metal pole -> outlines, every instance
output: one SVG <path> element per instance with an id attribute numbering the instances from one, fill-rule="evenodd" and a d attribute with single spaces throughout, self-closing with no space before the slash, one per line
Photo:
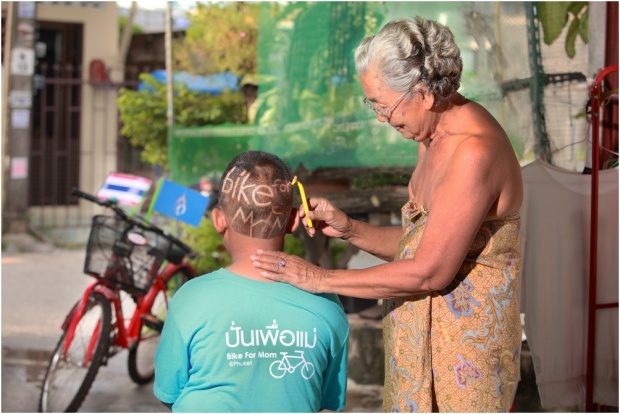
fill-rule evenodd
<path id="1" fill-rule="evenodd" d="M 528 38 L 529 61 L 531 73 L 530 94 L 533 106 L 532 111 L 534 127 L 534 132 L 536 140 L 535 151 L 537 158 L 541 159 L 551 164 L 551 150 L 546 128 L 544 102 L 543 98 L 544 96 L 545 78 L 542 62 L 542 57 L 540 47 L 540 29 L 537 6 L 535 2 L 526 3 L 526 13 L 528 28 L 527 32 Z"/>
<path id="2" fill-rule="evenodd" d="M 599 176 L 600 162 L 599 134 L 601 93 L 601 84 L 605 77 L 610 73 L 618 71 L 618 65 L 614 65 L 604 68 L 596 77 L 591 90 L 592 126 L 592 161 L 591 184 L 591 221 L 590 244 L 590 270 L 589 277 L 588 310 L 587 346 L 586 363 L 586 412 L 593 412 L 594 407 L 593 400 L 594 378 L 594 359 L 596 339 L 596 315 L 597 305 L 596 301 L 597 281 L 598 203 Z"/>
<path id="3" fill-rule="evenodd" d="M 169 0 L 166 4 L 165 40 L 165 57 L 167 80 L 167 114 L 168 136 L 170 138 L 171 129 L 174 125 L 173 90 L 173 80 L 172 57 L 172 44 L 171 40 L 172 36 L 172 21 L 171 3 Z"/>

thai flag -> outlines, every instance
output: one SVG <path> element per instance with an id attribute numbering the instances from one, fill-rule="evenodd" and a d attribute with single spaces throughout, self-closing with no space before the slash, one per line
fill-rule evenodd
<path id="1" fill-rule="evenodd" d="M 115 173 L 110 173 L 107 177 L 103 185 L 96 196 L 101 199 L 114 199 L 120 204 L 132 206 L 139 205 L 150 188 L 152 181 L 143 177 L 125 174 Z"/>

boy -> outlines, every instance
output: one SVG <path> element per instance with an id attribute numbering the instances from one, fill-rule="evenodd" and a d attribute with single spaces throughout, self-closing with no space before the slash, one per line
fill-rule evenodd
<path id="1" fill-rule="evenodd" d="M 322 409 L 337 411 L 345 407 L 348 341 L 348 320 L 336 295 L 314 295 L 288 285 L 267 281 L 251 263 L 250 256 L 258 249 L 283 250 L 285 233 L 295 231 L 300 219 L 292 207 L 292 189 L 290 172 L 284 163 L 274 155 L 259 151 L 248 151 L 235 157 L 225 170 L 219 185 L 219 206 L 212 211 L 212 221 L 232 259 L 232 266 L 186 282 L 171 301 L 155 359 L 154 395 L 174 411 L 243 412 L 317 412 Z"/>

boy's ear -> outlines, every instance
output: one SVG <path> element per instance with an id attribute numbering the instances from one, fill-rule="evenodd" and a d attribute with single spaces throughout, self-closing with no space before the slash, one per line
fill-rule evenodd
<path id="1" fill-rule="evenodd" d="M 300 223 L 300 219 L 298 213 L 298 209 L 296 208 L 292 208 L 291 211 L 287 225 L 286 229 L 286 233 L 290 234 L 294 232 L 296 230 Z"/>
<path id="2" fill-rule="evenodd" d="M 226 221 L 226 217 L 221 209 L 217 207 L 214 207 L 211 213 L 211 219 L 216 230 L 222 236 L 226 231 L 228 226 Z"/>

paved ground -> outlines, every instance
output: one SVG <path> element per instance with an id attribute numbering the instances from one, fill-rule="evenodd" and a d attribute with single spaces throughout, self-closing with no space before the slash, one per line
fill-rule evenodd
<path id="1" fill-rule="evenodd" d="M 91 278 L 82 273 L 84 254 L 82 250 L 65 250 L 34 248 L 39 252 L 17 253 L 2 253 L 1 299 L 2 319 L 2 369 L 1 412 L 37 412 L 40 387 L 48 359 L 61 334 L 60 325 L 69 310 Z M 101 368 L 90 392 L 80 410 L 84 412 L 169 412 L 152 394 L 152 383 L 141 387 L 133 383 L 127 373 L 127 352 L 123 351 L 112 358 L 107 366 Z M 350 381 L 346 412 L 381 412 L 382 386 L 359 386 Z"/>
<path id="2" fill-rule="evenodd" d="M 37 245 L 28 240 L 19 240 L 20 249 L 30 252 L 12 253 L 11 249 L 2 251 L 1 294 L 2 347 L 1 412 L 37 412 L 40 387 L 49 356 L 61 333 L 60 326 L 65 316 L 91 278 L 82 273 L 84 254 L 83 250 L 63 250 Z M 164 412 L 168 411 L 152 396 L 152 385 L 138 386 L 131 381 L 127 373 L 127 351 L 114 355 L 107 367 L 102 367 L 89 394 L 80 411 L 85 412 Z M 530 356 L 525 342 L 522 357 L 522 380 L 517 391 L 514 411 L 519 412 L 542 412 Z M 361 386 L 349 381 L 346 412 L 381 412 L 383 386 L 377 385 Z"/>

